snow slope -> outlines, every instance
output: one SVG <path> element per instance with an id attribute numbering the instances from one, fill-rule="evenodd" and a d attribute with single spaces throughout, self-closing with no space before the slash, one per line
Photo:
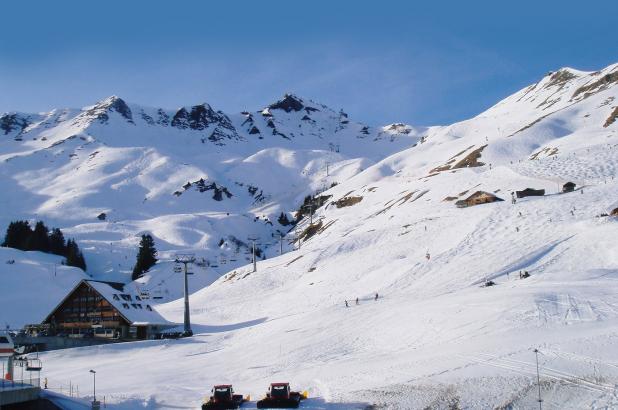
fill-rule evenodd
<path id="1" fill-rule="evenodd" d="M 0 326 L 15 329 L 21 328 L 24 324 L 40 323 L 50 312 L 80 280 L 88 278 L 81 269 L 61 265 L 62 258 L 56 255 L 46 254 L 39 252 L 24 252 L 13 249 L 0 247 L 0 286 Z"/>
<path id="2" fill-rule="evenodd" d="M 149 341 L 51 352 L 44 354 L 45 374 L 54 386 L 70 381 L 89 385 L 88 369 L 97 368 L 97 389 L 115 403 L 140 403 L 146 408 L 197 408 L 212 384 L 232 382 L 238 391 L 258 398 L 269 382 L 289 380 L 295 388 L 307 389 L 313 398 L 306 408 L 363 408 L 372 403 L 378 408 L 535 408 L 537 398 L 534 348 L 538 348 L 544 409 L 618 408 L 618 364 L 615 353 L 618 345 L 618 254 L 615 247 L 618 218 L 603 216 L 618 207 L 618 125 L 610 120 L 616 108 L 616 64 L 594 74 L 565 69 L 551 74 L 472 119 L 448 126 L 427 128 L 414 147 L 402 150 L 348 175 L 321 195 L 332 195 L 314 216 L 316 234 L 303 241 L 301 248 L 260 262 L 254 274 L 249 265 L 238 266 L 190 297 L 195 337 L 181 340 Z M 506 201 L 459 209 L 453 203 L 479 190 L 494 193 Z M 158 307 L 167 320 L 182 321 L 181 299 Z M 511 192 L 529 187 L 546 189 L 546 195 L 511 201 Z M 569 180 L 578 184 L 575 192 L 560 194 L 561 185 Z M 519 280 L 519 271 L 530 271 L 531 277 Z M 299 232 L 310 226 L 306 218 L 298 226 Z M 493 280 L 497 286 L 483 287 L 485 280 Z M 282 158 L 273 152 L 260 158 Z"/>
<path id="3" fill-rule="evenodd" d="M 192 290 L 203 288 L 230 268 L 247 263 L 248 236 L 259 237 L 263 250 L 289 229 L 276 222 L 282 211 L 291 219 L 305 196 L 351 177 L 375 162 L 418 141 L 424 129 L 399 124 L 381 128 L 373 128 L 351 121 L 346 114 L 293 95 L 286 95 L 283 99 L 255 112 L 230 115 L 214 110 L 207 104 L 170 110 L 128 104 L 115 95 L 82 110 L 62 109 L 40 114 L 8 113 L 0 117 L 0 187 L 5 194 L 0 197 L 0 227 L 15 219 L 41 219 L 76 239 L 84 251 L 90 274 L 103 280 L 128 281 L 134 262 L 139 235 L 147 231 L 153 235 L 162 260 L 172 261 L 176 252 L 193 252 L 209 269 L 208 279 L 197 279 Z M 143 281 L 148 290 L 170 300 L 179 297 L 178 287 L 165 280 L 173 271 L 169 263 L 154 271 Z M 104 212 L 105 220 L 97 219 Z"/>

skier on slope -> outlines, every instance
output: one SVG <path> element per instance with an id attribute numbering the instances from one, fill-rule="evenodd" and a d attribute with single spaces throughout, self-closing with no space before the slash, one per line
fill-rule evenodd
<path id="1" fill-rule="evenodd" d="M 359 298 L 357 297 L 355 301 L 355 304 L 358 305 L 359 305 Z"/>
<path id="2" fill-rule="evenodd" d="M 349 307 L 348 301 L 347 300 L 343 301 L 345 302 L 345 307 Z"/>
<path id="3" fill-rule="evenodd" d="M 378 294 L 376 291 L 375 295 L 375 299 L 373 300 L 377 301 L 378 299 Z"/>

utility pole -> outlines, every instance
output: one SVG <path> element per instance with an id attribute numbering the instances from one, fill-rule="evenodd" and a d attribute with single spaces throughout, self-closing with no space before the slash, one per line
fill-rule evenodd
<path id="1" fill-rule="evenodd" d="M 326 162 L 326 176 L 329 176 L 329 162 Z"/>
<path id="2" fill-rule="evenodd" d="M 539 350 L 535 348 L 534 351 L 536 358 L 537 381 L 538 389 L 538 394 L 539 410 L 542 410 L 541 387 L 540 389 L 540 378 L 539 371 L 538 356 Z"/>
<path id="3" fill-rule="evenodd" d="M 312 196 L 310 204 L 308 205 L 303 206 L 304 209 L 309 208 L 310 218 L 310 224 L 313 224 L 313 218 L 312 220 L 313 214 L 313 209 L 314 205 L 313 201 L 314 199 Z"/>
<path id="4" fill-rule="evenodd" d="M 256 240 L 259 238 L 255 237 L 248 237 L 248 240 L 252 242 L 252 248 L 253 272 L 256 272 L 257 270 L 257 266 L 256 261 L 257 263 L 256 256 Z"/>
<path id="5" fill-rule="evenodd" d="M 282 255 L 283 251 L 283 234 L 280 233 L 279 236 L 280 234 L 280 242 L 279 240 L 280 248 L 280 255 Z"/>
<path id="6" fill-rule="evenodd" d="M 301 248 L 301 239 L 298 228 L 295 228 L 295 238 L 298 243 L 298 247 L 297 250 L 300 250 Z"/>
<path id="7" fill-rule="evenodd" d="M 190 323 L 189 299 L 188 280 L 188 265 L 195 262 L 195 258 L 193 254 L 177 254 L 175 261 L 177 263 L 182 263 L 184 266 L 184 328 L 183 337 L 192 336 L 193 334 Z"/>

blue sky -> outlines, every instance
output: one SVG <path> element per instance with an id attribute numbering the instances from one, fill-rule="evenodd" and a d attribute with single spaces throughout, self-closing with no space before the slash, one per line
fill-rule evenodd
<path id="1" fill-rule="evenodd" d="M 234 1 L 118 1 L 90 2 L 65 0 L 61 2 L 20 0 L 2 3 L 0 30 L 0 111 L 41 111 L 56 107 L 82 107 L 114 93 L 133 103 L 170 108 L 204 102 L 228 112 L 259 109 L 289 91 L 347 111 L 354 119 L 376 125 L 399 121 L 422 125 L 451 123 L 475 115 L 504 97 L 563 65 L 592 71 L 618 61 L 618 42 L 615 37 L 618 2 L 614 0 L 580 1 L 409 1 Z"/>

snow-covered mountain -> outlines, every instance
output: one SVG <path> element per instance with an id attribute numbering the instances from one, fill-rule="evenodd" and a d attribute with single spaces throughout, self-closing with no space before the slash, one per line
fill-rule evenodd
<path id="1" fill-rule="evenodd" d="M 62 109 L 40 114 L 8 113 L 0 117 L 0 167 L 3 195 L 0 201 L 4 211 L 0 217 L 0 227 L 17 218 L 41 219 L 76 238 L 85 251 L 89 274 L 102 279 L 126 281 L 133 264 L 139 235 L 147 231 L 153 234 L 163 260 L 172 258 L 176 251 L 194 252 L 202 264 L 204 275 L 192 283 L 193 289 L 201 288 L 232 267 L 243 265 L 248 259 L 248 237 L 260 237 L 260 247 L 269 258 L 275 251 L 265 249 L 290 229 L 276 222 L 282 211 L 291 220 L 304 197 L 347 179 L 379 160 L 418 142 L 424 129 L 399 124 L 381 128 L 373 128 L 350 120 L 347 114 L 293 95 L 288 96 L 258 111 L 228 115 L 205 104 L 171 110 L 134 105 L 114 96 L 80 110 Z M 143 280 L 149 289 L 171 299 L 179 296 L 177 280 L 168 278 L 173 271 L 171 264 L 162 264 Z"/>
<path id="2" fill-rule="evenodd" d="M 0 166 L 8 187 L 18 189 L 8 204 L 22 207 L 7 219 L 39 212 L 87 245 L 87 256 L 103 267 L 111 254 L 124 270 L 132 261 L 135 233 L 151 230 L 165 250 L 205 248 L 204 255 L 219 264 L 191 277 L 196 287 L 222 276 L 190 297 L 196 337 L 179 341 L 156 341 L 45 353 L 45 374 L 55 385 L 70 380 L 86 385 L 89 367 L 109 376 L 97 380 L 97 388 L 119 402 L 130 400 L 155 408 L 197 406 L 211 384 L 233 382 L 237 391 L 259 396 L 270 381 L 290 380 L 295 387 L 309 390 L 315 408 L 353 409 L 375 404 L 377 408 L 534 408 L 537 404 L 534 348 L 538 348 L 544 408 L 618 408 L 618 365 L 615 354 L 618 343 L 618 261 L 615 243 L 618 219 L 607 215 L 618 207 L 618 101 L 618 63 L 592 74 L 567 68 L 552 73 L 469 120 L 443 127 L 417 128 L 396 123 L 377 130 L 349 122 L 340 131 L 343 115 L 290 95 L 260 112 L 225 116 L 208 109 L 185 108 L 184 129 L 172 128 L 172 111 L 167 125 L 157 125 L 156 110 L 142 108 L 153 120 L 152 133 L 131 134 L 127 131 L 142 126 L 138 107 L 107 109 L 105 124 L 97 117 L 78 136 L 53 147 L 35 147 L 60 135 L 60 130 L 28 136 L 35 116 L 16 115 L 1 148 L 16 147 Z M 303 240 L 301 248 L 277 256 L 273 246 L 254 274 L 242 261 L 229 265 L 235 246 L 229 235 L 242 240 L 253 225 L 263 238 L 277 232 L 276 216 L 297 206 L 308 192 L 322 191 L 323 203 L 310 222 L 305 217 L 295 229 Z M 479 190 L 505 200 L 461 209 L 454 205 Z M 157 307 L 168 320 L 182 321 L 182 300 Z M 511 192 L 528 188 L 545 189 L 546 196 L 511 200 Z M 145 282 L 172 276 L 171 263 L 163 262 Z M 96 109 L 68 113 L 61 123 L 73 127 L 72 119 Z M 220 187 L 221 202 L 211 198 L 219 186 L 234 194 L 229 198 Z M 575 192 L 560 192 L 567 181 L 576 183 Z M 247 188 L 248 184 L 262 191 L 262 203 Z M 96 164 L 90 176 L 88 159 L 94 151 Z M 101 211 L 110 215 L 106 222 L 94 220 Z M 209 139 L 218 126 L 225 137 Z M 531 277 L 519 280 L 519 271 L 529 271 Z M 205 192 L 199 191 L 214 182 L 216 186 Z M 481 287 L 489 279 L 497 286 Z M 72 217 L 60 215 L 65 206 Z"/>

